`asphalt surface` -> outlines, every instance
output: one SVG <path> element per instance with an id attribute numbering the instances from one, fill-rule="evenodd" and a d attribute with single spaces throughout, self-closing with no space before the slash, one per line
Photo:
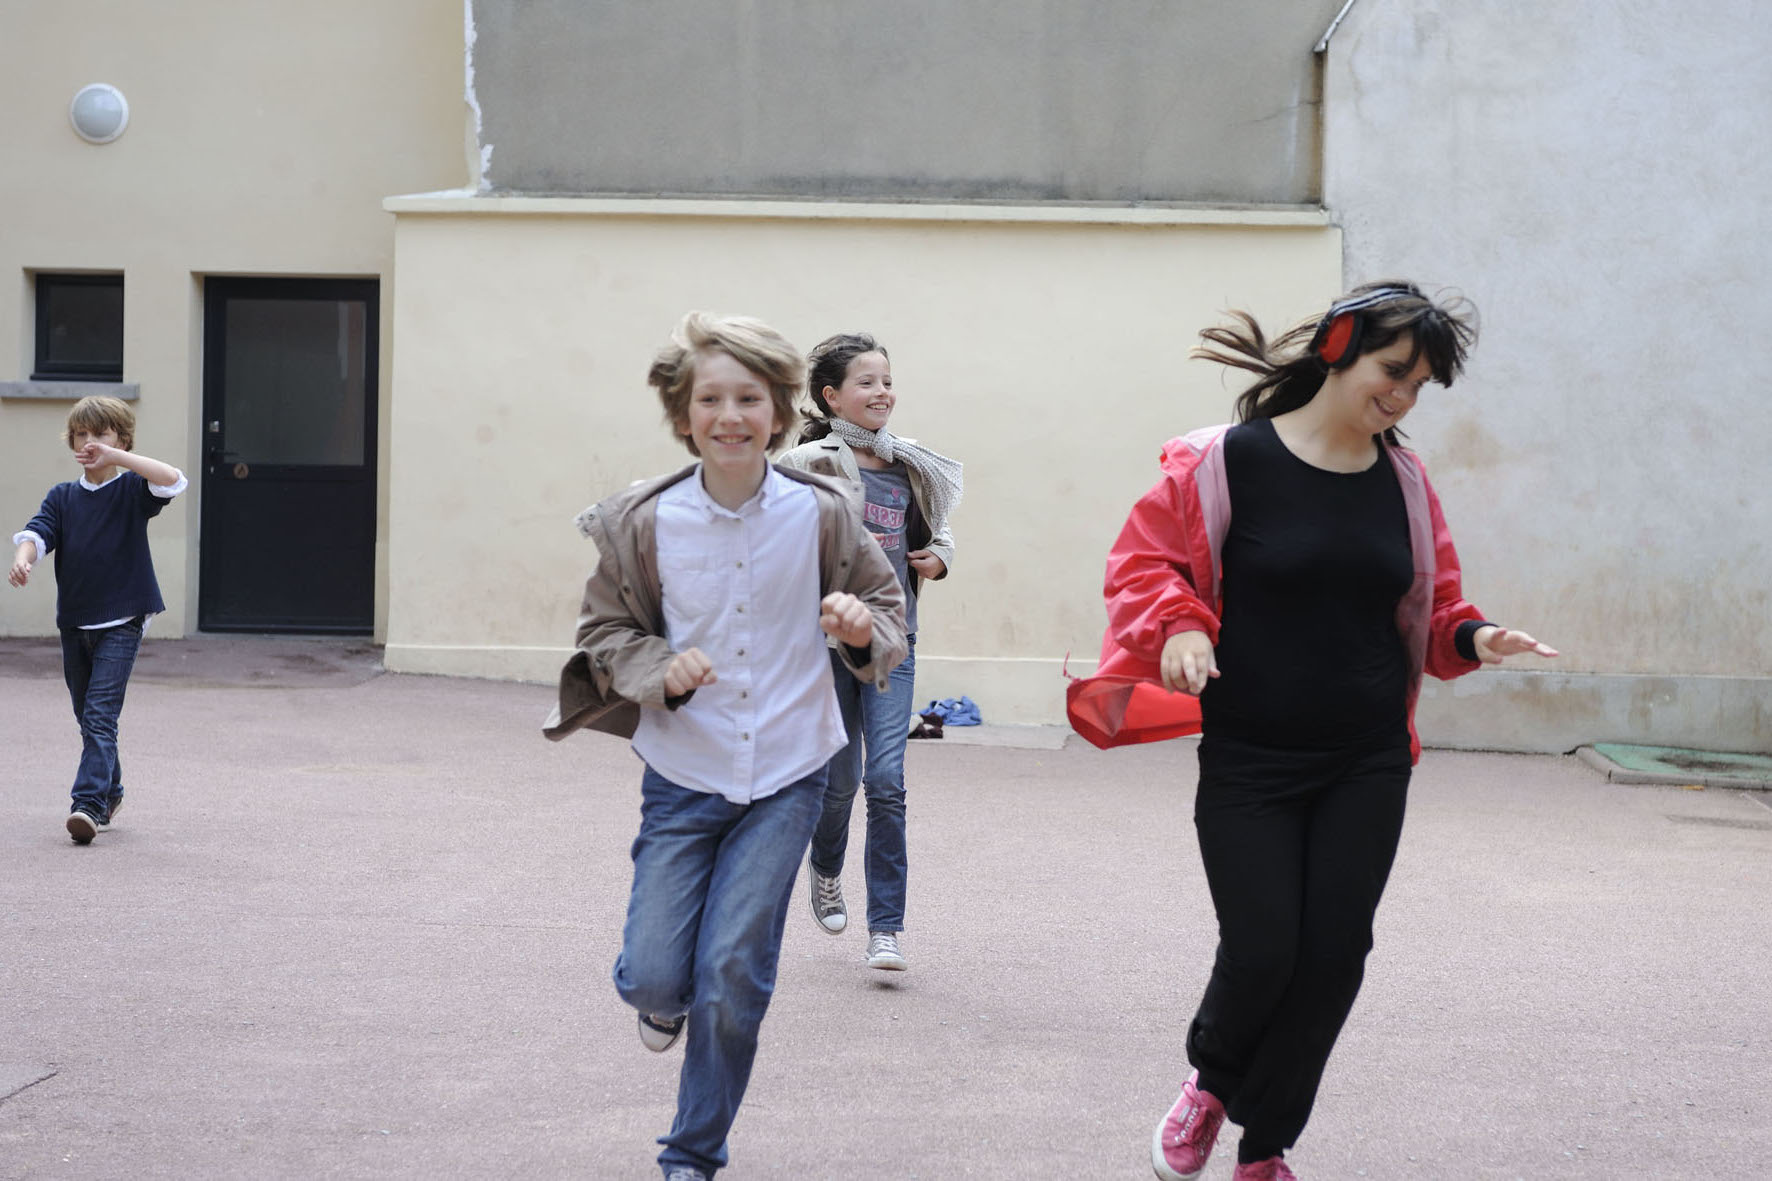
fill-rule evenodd
<path id="1" fill-rule="evenodd" d="M 0 727 L 9 757 L 0 799 L 0 1178 L 655 1178 L 653 1139 L 669 1126 L 681 1052 L 649 1054 L 608 980 L 625 905 L 640 767 L 621 741 L 586 734 L 556 745 L 539 736 L 550 693 L 544 686 L 380 674 L 374 648 L 339 641 L 209 637 L 147 643 L 122 719 L 128 801 L 114 829 L 82 849 L 61 828 L 78 747 L 53 641 L 0 639 Z M 1360 998 L 1330 1066 L 1313 1120 L 1290 1159 L 1302 1178 L 1742 1178 L 1772 1175 L 1772 803 L 1758 793 L 1612 785 L 1572 758 L 1429 752 L 1416 772 L 1407 827 Z M 1193 745 L 1186 741 L 1111 752 L 976 744 L 991 736 L 910 744 L 909 973 L 865 969 L 862 931 L 826 936 L 797 899 L 755 1074 L 732 1136 L 730 1178 L 1149 1178 L 1149 1133 L 1186 1075 L 1182 1038 L 1212 961 L 1214 925 L 1192 837 Z M 1229 1128 L 1207 1178 L 1229 1178 L 1235 1135 Z M 857 856 L 844 875 L 853 912 L 865 896 Z"/>

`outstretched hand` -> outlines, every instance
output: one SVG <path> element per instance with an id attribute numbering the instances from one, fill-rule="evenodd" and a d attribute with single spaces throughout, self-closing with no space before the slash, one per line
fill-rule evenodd
<path id="1" fill-rule="evenodd" d="M 1213 647 L 1205 631 L 1193 630 L 1174 634 L 1166 641 L 1160 657 L 1160 668 L 1164 687 L 1172 692 L 1177 691 L 1197 696 L 1204 690 L 1208 679 L 1220 677 Z"/>
<path id="2" fill-rule="evenodd" d="M 667 668 L 664 681 L 666 697 L 679 697 L 697 688 L 715 683 L 717 678 L 709 659 L 699 648 L 693 647 L 674 656 Z"/>
<path id="3" fill-rule="evenodd" d="M 1486 663 L 1498 663 L 1508 656 L 1526 653 L 1532 653 L 1549 658 L 1559 656 L 1557 650 L 1539 641 L 1523 631 L 1512 630 L 1492 625 L 1487 625 L 1478 629 L 1472 638 L 1474 647 L 1479 659 Z"/>
<path id="4" fill-rule="evenodd" d="M 849 647 L 866 648 L 870 646 L 873 638 L 873 622 L 872 613 L 860 598 L 845 592 L 832 592 L 821 601 L 820 627 L 828 635 Z"/>
<path id="5" fill-rule="evenodd" d="M 33 564 L 30 560 L 22 557 L 15 560 L 10 569 L 8 580 L 13 587 L 24 587 L 28 580 Z"/>

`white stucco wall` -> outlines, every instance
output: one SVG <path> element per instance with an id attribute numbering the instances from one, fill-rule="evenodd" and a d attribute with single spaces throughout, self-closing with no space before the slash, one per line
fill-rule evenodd
<path id="1" fill-rule="evenodd" d="M 760 315 L 804 349 L 834 331 L 867 329 L 890 348 L 899 400 L 892 426 L 966 463 L 966 497 L 953 522 L 958 552 L 951 577 L 925 589 L 918 652 L 918 698 L 970 694 L 993 722 L 1062 722 L 1065 654 L 1074 672 L 1092 671 L 1105 621 L 1100 589 L 1105 553 L 1132 502 L 1155 481 L 1160 443 L 1192 427 L 1225 420 L 1236 388 L 1215 365 L 1185 360 L 1198 328 L 1235 306 L 1281 322 L 1309 315 L 1339 284 L 1339 238 L 1317 215 L 1229 211 L 485 198 L 390 201 L 398 215 L 388 667 L 401 670 L 553 679 L 570 647 L 581 589 L 595 553 L 571 525 L 579 509 L 635 479 L 689 463 L 644 379 L 651 357 L 687 309 Z"/>
<path id="2" fill-rule="evenodd" d="M 1624 5 L 1460 4 L 1450 0 L 1360 0 L 1330 44 L 1326 88 L 1326 202 L 1343 230 L 1348 283 L 1396 274 L 1460 288 L 1480 306 L 1484 330 L 1466 381 L 1426 396 L 1407 426 L 1429 463 L 1460 549 L 1468 594 L 1492 619 L 1528 629 L 1563 650 L 1554 673 L 1490 672 L 1435 690 L 1423 705 L 1423 735 L 1461 744 L 1559 749 L 1589 740 L 1660 742 L 1748 750 L 1772 747 L 1772 498 L 1766 494 L 1772 415 L 1765 377 L 1772 359 L 1772 243 L 1765 206 L 1771 189 L 1772 19 L 1749 0 L 1699 6 L 1659 0 Z"/>

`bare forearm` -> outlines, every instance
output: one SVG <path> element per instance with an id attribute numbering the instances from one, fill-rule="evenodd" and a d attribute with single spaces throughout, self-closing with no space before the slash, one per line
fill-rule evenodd
<path id="1" fill-rule="evenodd" d="M 152 485 L 163 487 L 169 487 L 176 484 L 181 476 L 178 469 L 157 459 L 132 452 L 121 452 L 116 460 L 119 465 L 135 472 Z"/>
<path id="2" fill-rule="evenodd" d="M 8 582 L 17 588 L 26 585 L 33 565 L 38 558 L 37 545 L 32 541 L 26 540 L 18 544 L 15 553 L 15 559 L 9 570 Z"/>

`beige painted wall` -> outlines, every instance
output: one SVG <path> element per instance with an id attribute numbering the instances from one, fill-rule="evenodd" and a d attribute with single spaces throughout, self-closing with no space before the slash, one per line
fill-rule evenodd
<path id="1" fill-rule="evenodd" d="M 967 496 L 954 521 L 958 553 L 951 578 L 925 591 L 919 640 L 918 699 L 968 692 L 993 722 L 1061 721 L 1063 657 L 1071 652 L 1073 672 L 1092 669 L 1105 620 L 1099 589 L 1105 552 L 1133 500 L 1154 482 L 1160 442 L 1191 427 L 1227 419 L 1234 388 L 1213 365 L 1184 359 L 1198 329 L 1232 306 L 1278 322 L 1309 315 L 1339 288 L 1340 238 L 1318 215 L 1032 208 L 420 198 L 396 201 L 399 292 L 394 328 L 389 668 L 551 680 L 571 642 L 579 592 L 595 556 L 570 523 L 581 507 L 637 478 L 690 461 L 666 430 L 644 373 L 682 312 L 696 308 L 761 315 L 804 349 L 835 330 L 869 329 L 891 349 L 899 401 L 893 426 L 967 463 Z"/>
<path id="2" fill-rule="evenodd" d="M 195 621 L 201 356 L 201 275 L 379 276 L 383 281 L 384 471 L 394 224 L 380 203 L 390 193 L 465 183 L 462 9 L 425 0 L 388 0 L 369 6 L 338 0 L 246 5 L 217 1 L 146 5 L 60 0 L 54 4 L 8 3 L 0 23 L 0 156 L 8 165 L 0 186 L 0 381 L 28 378 L 32 361 L 29 271 L 94 269 L 125 273 L 125 381 L 140 384 L 138 449 L 186 469 L 195 487 L 150 528 L 167 614 L 153 628 L 156 636 L 182 635 Z M 0 398 L 0 520 L 7 538 L 29 518 L 50 484 L 79 475 L 58 437 L 71 401 Z M 110 145 L 89 146 L 72 132 L 66 108 L 79 87 L 99 80 L 120 87 L 130 103 L 129 129 Z M 46 570 L 23 591 L 0 587 L 0 635 L 53 632 L 54 583 Z"/>

